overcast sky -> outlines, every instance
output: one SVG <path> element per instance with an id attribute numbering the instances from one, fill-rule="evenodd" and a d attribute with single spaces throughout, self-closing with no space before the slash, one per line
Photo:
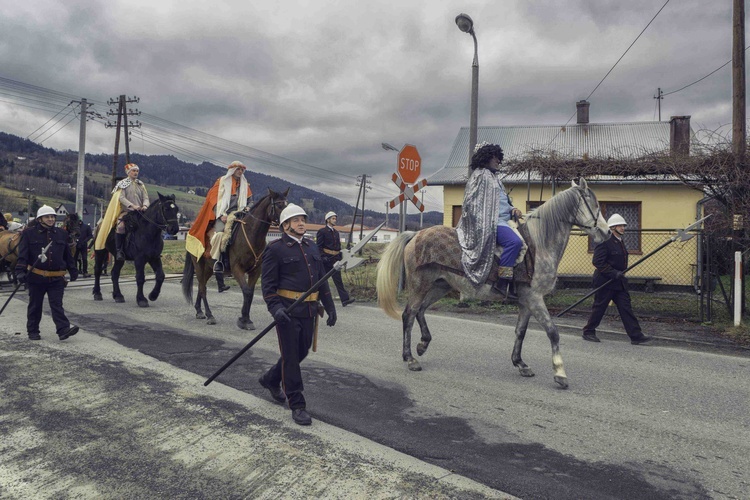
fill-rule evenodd
<path id="1" fill-rule="evenodd" d="M 473 41 L 456 27 L 455 16 L 464 11 L 474 19 L 479 51 L 479 125 L 565 124 L 575 111 L 575 102 L 588 96 L 666 0 L 416 0 L 201 1 L 131 0 L 0 0 L 0 77 L 63 93 L 60 101 L 41 91 L 35 101 L 0 79 L 0 131 L 41 140 L 50 148 L 78 150 L 78 122 L 73 112 L 42 136 L 38 129 L 65 106 L 68 95 L 88 98 L 103 116 L 109 108 L 105 101 L 121 94 L 140 97 L 144 137 L 134 130 L 131 151 L 148 154 L 173 154 L 196 164 L 207 158 L 224 164 L 239 157 L 252 169 L 294 181 L 354 203 L 357 175 L 371 174 L 375 188 L 368 195 L 368 208 L 384 210 L 386 201 L 398 193 L 389 179 L 396 166 L 396 153 L 380 148 L 383 141 L 400 148 L 406 143 L 414 144 L 422 155 L 424 177 L 443 167 L 460 128 L 469 124 Z M 731 59 L 732 0 L 672 0 L 590 99 L 592 123 L 657 120 L 655 95 L 659 86 L 666 94 L 698 80 Z M 694 129 L 727 127 L 731 122 L 731 68 L 731 64 L 701 82 L 663 98 L 662 120 L 674 115 L 691 115 Z M 115 131 L 98 121 L 88 123 L 87 153 L 113 152 Z M 174 123 L 230 141 L 221 152 L 198 143 L 216 144 L 216 139 L 190 132 L 191 140 L 176 143 L 173 134 L 182 130 Z M 436 187 L 427 190 L 427 208 L 442 210 L 442 190 Z M 45 126 L 54 124 L 70 107 Z M 261 162 L 265 152 L 275 156 Z"/>

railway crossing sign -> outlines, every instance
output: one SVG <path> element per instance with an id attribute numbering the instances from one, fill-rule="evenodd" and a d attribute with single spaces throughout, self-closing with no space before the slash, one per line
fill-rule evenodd
<path id="1" fill-rule="evenodd" d="M 424 205 L 419 199 L 416 194 L 419 190 L 427 185 L 427 180 L 423 179 L 412 186 L 410 186 L 402 180 L 396 172 L 392 176 L 393 182 L 398 186 L 401 192 L 399 195 L 389 202 L 389 207 L 394 208 L 397 204 L 409 199 L 417 208 L 420 212 L 424 212 Z"/>

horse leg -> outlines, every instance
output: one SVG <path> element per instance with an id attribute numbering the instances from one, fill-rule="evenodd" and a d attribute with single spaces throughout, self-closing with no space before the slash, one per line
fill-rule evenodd
<path id="1" fill-rule="evenodd" d="M 165 279 L 165 272 L 164 274 L 161 258 L 159 255 L 149 261 L 149 265 L 150 265 L 155 274 L 155 282 L 154 287 L 150 293 L 148 297 L 149 301 L 156 301 L 159 297 L 162 286 Z"/>
<path id="2" fill-rule="evenodd" d="M 249 315 L 254 295 L 255 285 L 250 286 L 242 286 L 243 304 L 241 311 L 241 315 L 237 321 L 237 326 L 242 329 L 249 330 L 255 330 L 255 325 L 250 319 Z"/>
<path id="3" fill-rule="evenodd" d="M 562 389 L 568 389 L 568 382 L 559 348 L 559 335 L 558 330 L 551 317 L 541 296 L 538 301 L 534 301 L 530 308 L 534 316 L 537 320 L 544 328 L 550 341 L 552 350 L 552 361 L 554 372 L 554 380 Z"/>
<path id="4" fill-rule="evenodd" d="M 411 334 L 416 314 L 412 309 L 411 305 L 407 305 L 402 314 L 403 336 L 403 349 L 402 356 L 404 361 L 407 362 L 408 369 L 411 371 L 421 371 L 421 365 L 413 357 L 411 350 Z"/>
<path id="5" fill-rule="evenodd" d="M 125 301 L 124 296 L 123 296 L 119 287 L 119 279 L 121 270 L 124 265 L 124 261 L 117 261 L 116 259 L 111 271 L 110 275 L 113 287 L 113 297 L 116 303 L 124 303 Z"/>
<path id="6" fill-rule="evenodd" d="M 196 319 L 206 319 L 206 317 L 202 310 L 202 301 L 203 299 L 200 293 L 201 292 L 198 292 L 194 307 L 195 307 L 196 311 Z"/>
<path id="7" fill-rule="evenodd" d="M 531 369 L 525 363 L 522 359 L 521 355 L 523 343 L 531 315 L 529 308 L 522 304 L 519 304 L 519 312 L 515 331 L 516 335 L 516 338 L 512 354 L 512 360 L 513 366 L 517 367 L 521 375 L 525 377 L 532 377 L 535 375 Z"/>
<path id="8" fill-rule="evenodd" d="M 210 261 L 206 261 L 203 276 L 198 278 L 198 296 L 200 301 L 201 299 L 205 310 L 205 315 L 208 325 L 216 325 L 216 320 L 211 311 L 207 299 L 207 282 L 210 277 L 210 269 L 208 266 L 212 265 Z"/>
<path id="9" fill-rule="evenodd" d="M 95 251 L 94 281 L 94 286 L 92 292 L 95 301 L 102 301 L 103 297 L 101 293 L 100 282 L 102 271 L 102 264 L 105 258 L 105 252 L 99 251 Z"/>
<path id="10" fill-rule="evenodd" d="M 149 307 L 149 303 L 145 296 L 143 292 L 143 288 L 145 283 L 145 268 L 146 262 L 145 258 L 139 257 L 134 260 L 134 262 L 136 273 L 136 277 L 137 291 L 136 300 L 139 307 Z"/>
<path id="11" fill-rule="evenodd" d="M 417 353 L 420 357 L 425 353 L 432 339 L 429 329 L 426 323 L 425 314 L 426 310 L 433 304 L 447 294 L 451 289 L 450 285 L 440 279 L 431 290 L 427 293 L 417 311 L 416 318 L 421 330 L 421 340 L 417 347 Z"/>

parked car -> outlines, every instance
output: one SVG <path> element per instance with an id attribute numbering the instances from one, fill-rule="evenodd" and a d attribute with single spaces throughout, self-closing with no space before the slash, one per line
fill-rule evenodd
<path id="1" fill-rule="evenodd" d="M 163 239 L 166 240 L 177 240 L 177 236 L 176 235 L 172 235 L 167 233 L 163 233 Z"/>

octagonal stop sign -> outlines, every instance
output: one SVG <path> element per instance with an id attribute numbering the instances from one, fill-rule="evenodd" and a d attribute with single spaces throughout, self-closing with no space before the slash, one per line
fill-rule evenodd
<path id="1" fill-rule="evenodd" d="M 421 158 L 415 146 L 407 144 L 403 147 L 398 156 L 397 172 L 405 183 L 410 184 L 416 183 L 421 173 Z"/>

